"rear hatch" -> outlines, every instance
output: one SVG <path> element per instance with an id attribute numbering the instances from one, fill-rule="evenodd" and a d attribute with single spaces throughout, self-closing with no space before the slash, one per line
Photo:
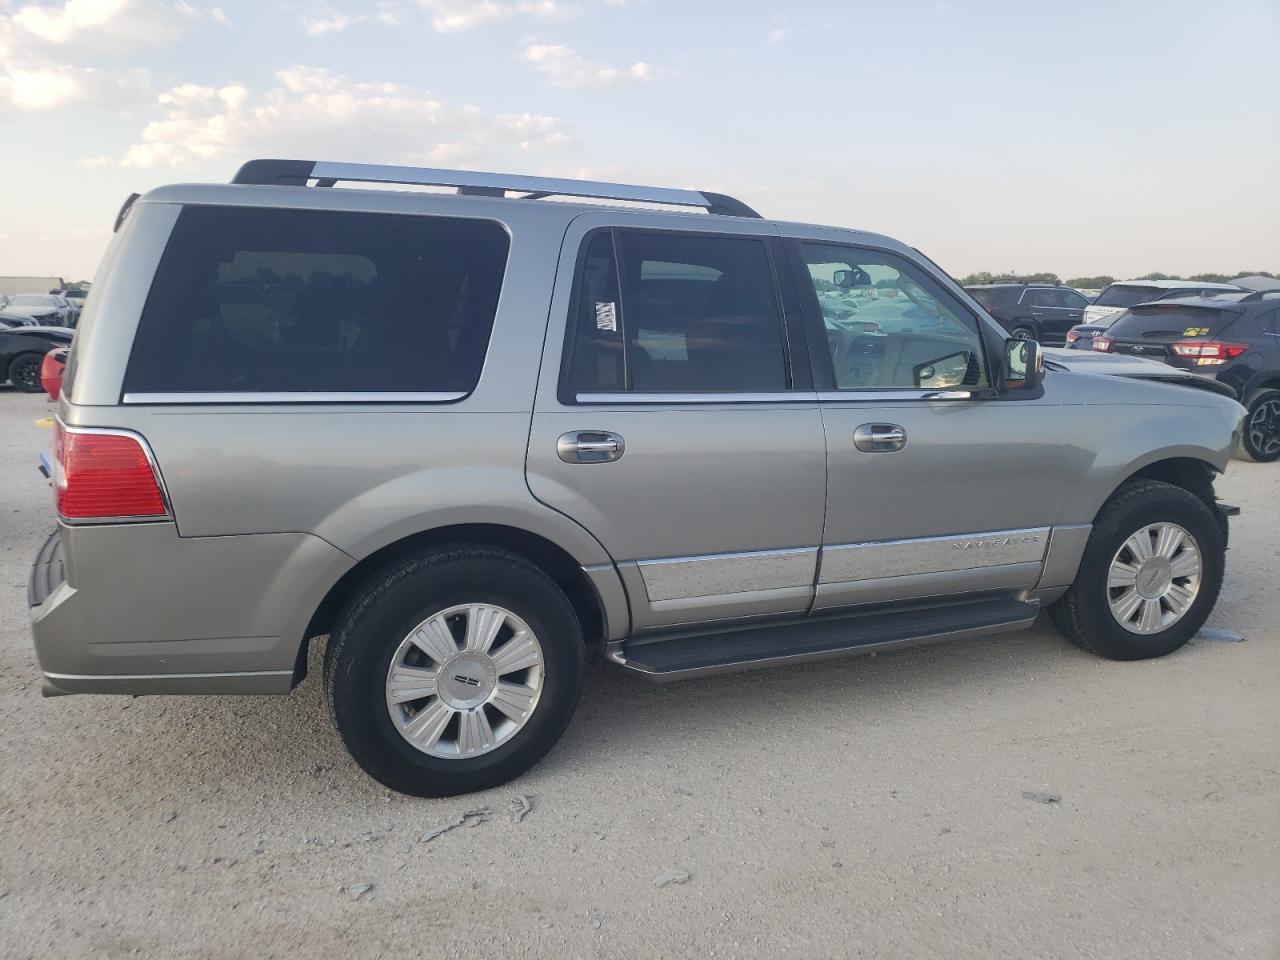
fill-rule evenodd
<path id="1" fill-rule="evenodd" d="M 1103 349 L 1103 345 L 1110 344 L 1106 352 L 1156 359 L 1181 368 L 1192 369 L 1199 365 L 1197 358 L 1204 350 L 1202 345 L 1220 341 L 1243 310 L 1232 303 L 1189 303 L 1185 301 L 1146 304 L 1133 307 L 1107 330 L 1104 338 L 1094 339 L 1094 349 Z"/>

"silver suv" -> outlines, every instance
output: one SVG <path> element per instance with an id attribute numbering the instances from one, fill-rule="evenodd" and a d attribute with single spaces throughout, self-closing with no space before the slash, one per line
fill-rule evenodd
<path id="1" fill-rule="evenodd" d="M 591 655 L 656 681 L 1030 627 L 1045 605 L 1071 641 L 1114 660 L 1160 656 L 1181 647 L 1207 617 L 1222 584 L 1228 515 L 1212 490 L 1236 443 L 1242 407 L 1210 392 L 1047 367 L 1037 345 L 1007 335 L 933 262 L 901 243 L 865 232 L 767 221 L 733 198 L 687 190 L 328 162 L 250 161 L 229 185 L 165 186 L 126 205 L 88 301 L 62 385 L 53 458 L 58 527 L 31 572 L 31 618 L 46 694 L 285 694 L 304 678 L 310 641 L 327 636 L 323 679 L 337 728 L 359 765 L 391 789 L 433 797 L 491 787 L 524 772 L 551 748 L 570 721 Z M 456 193 L 333 187 L 340 182 L 457 187 Z"/>

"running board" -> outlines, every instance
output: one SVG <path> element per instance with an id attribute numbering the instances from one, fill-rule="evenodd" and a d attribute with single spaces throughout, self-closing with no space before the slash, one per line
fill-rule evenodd
<path id="1" fill-rule="evenodd" d="M 1040 611 L 1040 602 L 1001 597 L 976 600 L 868 611 L 825 616 L 691 635 L 633 638 L 609 645 L 608 659 L 656 682 L 816 660 L 1030 628 Z"/>

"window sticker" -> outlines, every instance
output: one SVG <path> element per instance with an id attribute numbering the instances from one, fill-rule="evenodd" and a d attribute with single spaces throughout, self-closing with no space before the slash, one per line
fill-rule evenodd
<path id="1" fill-rule="evenodd" d="M 617 332 L 617 307 L 615 302 L 596 302 L 595 307 L 596 326 L 599 331 Z"/>
<path id="2" fill-rule="evenodd" d="M 1189 327 L 1184 330 L 1183 336 L 1189 337 L 1202 336 L 1207 336 L 1211 329 L 1207 327 Z"/>

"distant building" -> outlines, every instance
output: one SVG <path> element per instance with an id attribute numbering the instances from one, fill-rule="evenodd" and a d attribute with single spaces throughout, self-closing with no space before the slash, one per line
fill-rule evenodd
<path id="1" fill-rule="evenodd" d="M 17 294 L 47 294 L 53 290 L 66 289 L 66 284 L 61 276 L 0 276 L 0 294 L 4 294 L 12 297 Z"/>

